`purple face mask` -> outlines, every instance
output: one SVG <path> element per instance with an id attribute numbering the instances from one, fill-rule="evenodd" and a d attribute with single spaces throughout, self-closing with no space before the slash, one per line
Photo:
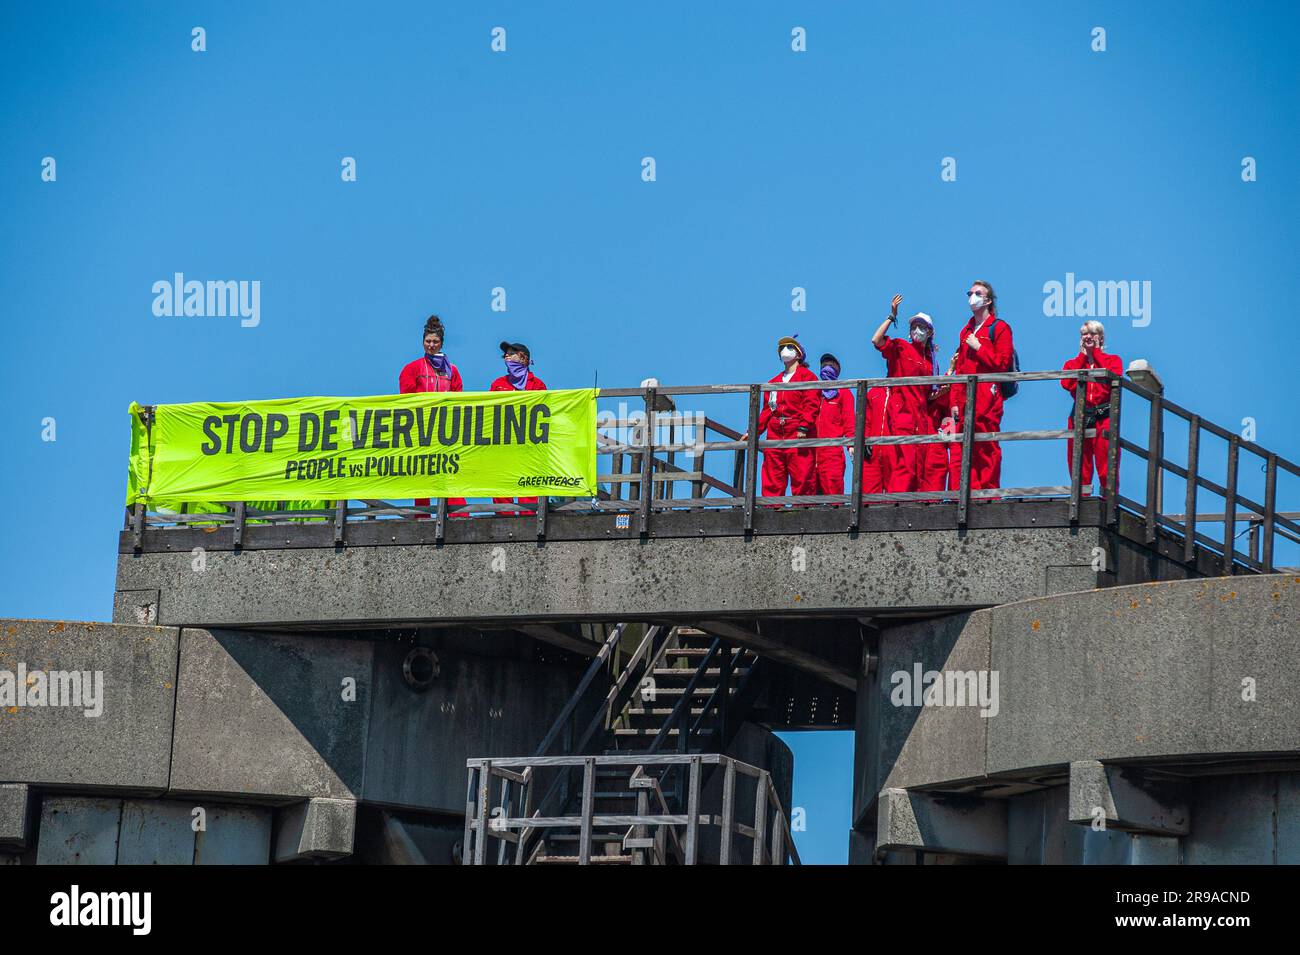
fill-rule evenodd
<path id="1" fill-rule="evenodd" d="M 525 390 L 528 376 L 528 363 L 506 360 L 507 376 L 512 386 L 516 390 Z"/>
<path id="2" fill-rule="evenodd" d="M 451 368 L 451 364 L 445 355 L 441 352 L 435 355 L 426 355 L 426 359 L 438 375 L 445 377 L 450 377 Z"/>
<path id="3" fill-rule="evenodd" d="M 839 370 L 828 364 L 821 367 L 819 377 L 823 380 L 833 381 L 838 379 L 839 375 Z M 829 390 L 822 390 L 821 394 L 828 400 L 833 400 L 837 392 L 836 388 Z"/>

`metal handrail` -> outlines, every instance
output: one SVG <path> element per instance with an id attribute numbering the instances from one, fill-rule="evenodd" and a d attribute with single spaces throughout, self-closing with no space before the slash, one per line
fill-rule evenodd
<path id="1" fill-rule="evenodd" d="M 505 843 L 516 845 L 516 862 L 524 858 L 524 832 L 542 830 L 579 830 L 578 862 L 589 865 L 595 828 L 626 828 L 629 834 L 651 828 L 669 833 L 684 864 L 694 864 L 698 857 L 700 826 L 718 826 L 723 840 L 720 862 L 732 862 L 731 841 L 737 833 L 754 839 L 753 861 L 758 864 L 801 864 L 788 822 L 769 772 L 720 754 L 630 755 L 534 757 L 466 760 L 469 780 L 463 858 L 470 864 L 486 864 L 490 838 L 501 840 L 498 862 L 505 861 Z M 529 792 L 542 769 L 583 769 L 583 783 L 579 813 L 556 816 L 510 815 L 512 785 L 523 790 L 516 802 L 525 807 L 530 806 Z M 597 813 L 595 807 L 596 769 L 604 767 L 632 768 L 629 785 L 655 791 L 660 813 L 639 811 L 646 804 L 639 799 L 637 813 Z M 726 770 L 721 817 L 699 812 L 702 767 L 713 764 Z M 644 771 L 648 767 L 690 772 L 685 811 L 673 811 L 654 776 Z M 739 773 L 756 778 L 753 826 L 736 821 L 734 777 Z M 491 815 L 493 780 L 501 781 L 500 815 Z M 685 827 L 686 841 L 683 847 L 676 830 Z M 769 827 L 773 833 L 770 843 L 766 840 Z"/>
<path id="2" fill-rule="evenodd" d="M 852 438 L 760 439 L 755 433 L 764 393 L 823 389 L 825 381 L 601 389 L 601 398 L 640 397 L 646 404 L 637 444 L 602 437 L 596 454 L 610 458 L 614 471 L 596 476 L 612 490 L 595 498 L 540 500 L 536 515 L 536 536 L 545 539 L 547 512 L 566 514 L 637 513 L 629 528 L 642 535 L 652 535 L 653 515 L 672 510 L 741 509 L 745 533 L 755 530 L 755 509 L 765 507 L 824 505 L 844 508 L 844 531 L 858 531 L 864 504 L 923 502 L 955 503 L 958 528 L 966 526 L 971 503 L 989 498 L 1066 498 L 1072 524 L 1081 511 L 1080 440 L 1097 435 L 1075 414 L 1073 428 L 988 432 L 974 432 L 973 386 L 993 382 L 1067 380 L 1112 382 L 1108 432 L 1118 437 L 1122 395 L 1127 393 L 1150 402 L 1147 448 L 1125 438 L 1110 441 L 1109 479 L 1101 494 L 1106 524 L 1117 525 L 1121 509 L 1134 511 L 1144 522 L 1146 543 L 1154 543 L 1158 532 L 1169 531 L 1183 536 L 1184 562 L 1193 563 L 1199 547 L 1220 555 L 1226 574 L 1237 564 L 1246 569 L 1273 571 L 1275 537 L 1293 542 L 1300 532 L 1294 511 L 1279 508 L 1276 496 L 1278 474 L 1300 475 L 1300 466 L 1199 416 L 1153 392 L 1103 368 L 1048 371 L 837 380 L 835 386 L 854 390 L 860 400 L 872 389 L 966 383 L 968 408 L 958 433 L 866 436 L 866 414 L 857 414 Z M 859 466 L 845 494 L 760 496 L 756 484 L 761 451 L 794 448 L 840 447 L 854 449 L 856 461 L 871 447 L 959 443 L 963 450 L 959 486 L 942 491 L 863 493 Z M 139 504 L 128 510 L 124 530 L 133 550 L 143 549 L 143 536 L 195 526 L 232 533 L 235 547 L 242 546 L 248 522 L 271 523 L 289 544 L 295 533 L 333 519 L 335 545 L 346 545 L 347 526 L 355 521 L 433 519 L 435 541 L 443 543 L 448 518 L 519 512 L 516 504 L 474 503 L 452 509 L 443 500 L 427 506 L 368 501 L 360 508 L 341 500 L 331 509 L 260 511 L 237 503 L 221 514 L 152 514 Z M 1058 440 L 1075 439 L 1069 484 L 975 489 L 970 487 L 970 449 L 982 442 Z M 749 395 L 749 427 L 744 434 L 704 416 L 662 408 L 667 396 Z M 1217 541 L 1197 532 L 1196 491 L 1205 490 L 1234 501 Z M 1204 432 L 1229 442 L 1229 481 L 1221 486 L 1199 473 L 1200 434 Z M 1121 498 L 1116 481 L 1121 450 L 1149 462 L 1145 499 Z M 1236 479 L 1240 457 L 1249 453 L 1264 459 L 1267 474 L 1264 502 L 1255 502 L 1240 491 Z M 1162 444 L 1166 413 L 1189 422 L 1188 467 L 1167 460 Z M 1181 515 L 1164 515 L 1160 492 L 1166 471 L 1188 482 L 1187 502 Z M 706 440 L 691 444 L 675 440 L 675 428 L 689 420 L 726 440 Z M 1260 515 L 1251 525 L 1249 554 L 1236 549 L 1238 506 Z M 706 471 L 707 454 L 729 453 L 735 457 L 731 483 Z M 677 452 L 689 453 L 691 468 L 683 470 L 672 459 Z M 690 483 L 690 497 L 676 496 L 677 483 Z M 656 430 L 668 426 L 668 441 L 656 441 Z M 632 459 L 632 473 L 621 473 L 624 455 Z M 619 417 L 598 426 L 606 428 L 633 420 Z M 1082 389 L 1075 388 L 1075 408 L 1082 402 Z M 265 541 L 265 528 L 253 531 Z"/>

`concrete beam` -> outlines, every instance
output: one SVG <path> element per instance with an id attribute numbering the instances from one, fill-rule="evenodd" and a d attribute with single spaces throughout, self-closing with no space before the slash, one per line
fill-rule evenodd
<path id="1" fill-rule="evenodd" d="M 189 550 L 118 555 L 117 591 L 160 591 L 159 623 L 199 627 L 390 626 L 429 622 L 502 623 L 515 628 L 521 622 L 742 619 L 772 614 L 860 616 L 881 612 L 931 611 L 990 606 L 1047 594 L 1046 566 L 1075 567 L 1087 565 L 1105 533 L 1098 527 L 1019 527 L 996 528 L 885 531 L 859 535 L 790 533 L 675 539 L 622 539 L 464 543 L 442 547 L 399 543 L 362 547 L 290 547 L 207 552 L 205 573 L 194 573 Z M 392 536 L 425 529 L 394 527 Z"/>
<path id="2" fill-rule="evenodd" d="M 278 863 L 316 859 L 336 859 L 349 856 L 353 853 L 356 822 L 356 802 L 352 800 L 327 798 L 315 798 L 277 811 L 277 833 L 273 860 Z"/>
<path id="3" fill-rule="evenodd" d="M 0 785 L 0 849 L 21 850 L 27 848 L 30 792 L 28 786 L 19 784 Z"/>
<path id="4" fill-rule="evenodd" d="M 819 657 L 788 646 L 778 640 L 764 636 L 726 621 L 709 620 L 696 623 L 698 629 L 746 647 L 775 661 L 810 673 L 834 685 L 857 692 L 857 676 L 852 669 L 837 666 Z"/>
<path id="5" fill-rule="evenodd" d="M 535 639 L 546 642 L 566 651 L 589 657 L 595 657 L 601 648 L 600 643 L 575 637 L 552 625 L 544 624 L 526 624 L 515 628 L 520 632 Z"/>
<path id="6" fill-rule="evenodd" d="M 1090 826 L 1096 819 L 1104 819 L 1107 828 L 1158 835 L 1187 835 L 1190 827 L 1187 786 L 1177 782 L 1154 779 L 1139 769 L 1105 765 L 1095 760 L 1071 761 L 1069 773 L 1069 821 Z"/>
<path id="7" fill-rule="evenodd" d="M 998 800 L 987 800 L 976 797 L 934 794 L 891 788 L 881 791 L 878 802 L 876 851 L 911 850 L 990 859 L 1005 859 L 1008 851 L 1007 802 Z"/>

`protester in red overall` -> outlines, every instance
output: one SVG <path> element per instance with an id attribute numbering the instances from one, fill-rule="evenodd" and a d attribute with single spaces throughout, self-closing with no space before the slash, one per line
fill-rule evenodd
<path id="1" fill-rule="evenodd" d="M 815 426 L 819 396 L 815 390 L 766 391 L 757 427 L 760 439 L 766 431 L 768 440 L 786 440 L 812 437 Z M 810 495 L 816 493 L 813 449 L 778 448 L 764 450 L 762 468 L 762 496 L 785 496 L 788 483 L 790 495 Z M 819 380 L 807 366 L 804 349 L 794 337 L 784 337 L 778 341 L 778 354 L 786 368 L 771 379 L 770 384 Z"/>
<path id="2" fill-rule="evenodd" d="M 1099 492 L 1104 495 L 1107 485 L 1110 422 L 1108 413 L 1112 386 L 1109 381 L 1090 381 L 1086 383 L 1084 402 L 1084 424 L 1086 428 L 1096 428 L 1097 437 L 1083 439 L 1080 477 L 1082 494 L 1089 495 L 1095 463 Z M 1063 365 L 1064 370 L 1104 368 L 1123 376 L 1123 363 L 1119 357 L 1104 352 L 1105 332 L 1102 322 L 1086 321 L 1080 329 L 1080 352 Z M 1075 397 L 1078 383 L 1075 379 L 1061 380 L 1062 387 Z M 1073 464 L 1073 438 L 1067 441 L 1067 469 Z M 1073 429 L 1073 404 L 1071 414 L 1067 421 L 1067 427 Z M 1118 453 L 1115 471 L 1118 480 Z"/>
<path id="3" fill-rule="evenodd" d="M 935 443 L 920 446 L 918 491 L 946 491 L 949 474 L 951 443 Z M 933 389 L 927 403 L 929 434 L 952 435 L 955 429 L 950 410 L 951 403 L 950 398 L 951 384 L 946 383 Z M 950 362 L 947 374 L 951 374 L 957 360 L 955 355 Z"/>
<path id="4" fill-rule="evenodd" d="M 531 358 L 529 349 L 522 343 L 511 343 L 503 341 L 500 345 L 505 363 L 506 373 L 492 382 L 489 391 L 535 391 L 546 390 L 546 384 L 530 371 Z M 497 513 L 506 516 L 531 515 L 533 511 L 505 511 Z M 518 498 L 516 503 L 536 505 L 538 501 L 537 497 Z M 493 503 L 512 503 L 517 499 L 493 497 Z"/>
<path id="5" fill-rule="evenodd" d="M 957 376 L 1012 371 L 1014 340 L 1010 326 L 996 316 L 996 295 L 988 283 L 976 280 L 967 293 L 972 316 L 960 333 L 954 371 Z M 970 471 L 970 488 L 989 489 L 1000 487 L 1001 450 L 997 442 L 984 441 L 973 444 Z M 995 432 L 1000 430 L 1003 413 L 1003 397 L 998 383 L 980 383 L 975 397 L 974 432 Z M 958 380 L 951 388 L 949 413 L 958 432 L 962 429 L 967 387 Z M 959 443 L 954 443 L 950 450 L 949 488 L 959 488 L 963 452 Z"/>
<path id="6" fill-rule="evenodd" d="M 934 376 L 933 322 L 926 313 L 918 313 L 909 320 L 909 337 L 905 339 L 887 337 L 889 326 L 896 324 L 898 307 L 902 300 L 901 294 L 892 299 L 890 315 L 873 334 L 872 343 L 886 360 L 888 378 Z M 894 436 L 910 436 L 927 433 L 929 420 L 928 400 L 932 389 L 927 385 L 886 388 L 885 405 L 882 411 L 885 433 Z M 890 493 L 915 491 L 919 484 L 919 469 L 922 456 L 919 445 L 889 445 L 876 447 L 885 490 Z"/>
<path id="7" fill-rule="evenodd" d="M 862 465 L 862 494 L 879 494 L 885 493 L 896 459 L 888 453 L 893 450 L 893 446 L 867 445 L 864 449 Z M 889 388 L 873 387 L 867 393 L 865 417 L 865 438 L 886 436 L 888 432 L 885 413 Z"/>
<path id="8" fill-rule="evenodd" d="M 452 392 L 463 392 L 462 380 L 458 370 L 442 352 L 445 330 L 439 317 L 433 314 L 425 323 L 423 337 L 424 356 L 405 365 L 399 375 L 399 393 Z M 462 498 L 448 499 L 448 507 L 465 506 L 466 500 Z M 431 500 L 427 498 L 417 498 L 414 503 L 418 506 L 428 506 Z M 429 516 L 421 513 L 421 519 Z"/>
<path id="9" fill-rule="evenodd" d="M 848 388 L 818 390 L 818 408 L 815 426 L 815 436 L 819 438 L 853 438 L 855 423 L 854 415 L 855 407 L 853 395 Z M 820 495 L 843 494 L 846 455 L 844 447 L 819 447 L 814 449 L 815 479 L 815 493 Z M 840 364 L 833 354 L 827 353 L 820 358 L 820 379 L 835 382 L 840 376 Z M 850 446 L 847 450 L 850 460 L 853 452 Z"/>

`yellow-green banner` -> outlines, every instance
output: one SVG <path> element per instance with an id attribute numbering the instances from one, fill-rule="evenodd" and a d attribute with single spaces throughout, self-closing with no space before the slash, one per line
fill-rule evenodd
<path id="1" fill-rule="evenodd" d="M 141 419 L 142 406 L 131 404 L 132 433 L 126 502 L 161 506 L 180 501 L 247 501 L 297 499 L 583 496 L 596 494 L 596 389 L 547 391 L 432 393 L 348 398 L 316 397 L 230 403 L 155 405 L 150 423 Z"/>

